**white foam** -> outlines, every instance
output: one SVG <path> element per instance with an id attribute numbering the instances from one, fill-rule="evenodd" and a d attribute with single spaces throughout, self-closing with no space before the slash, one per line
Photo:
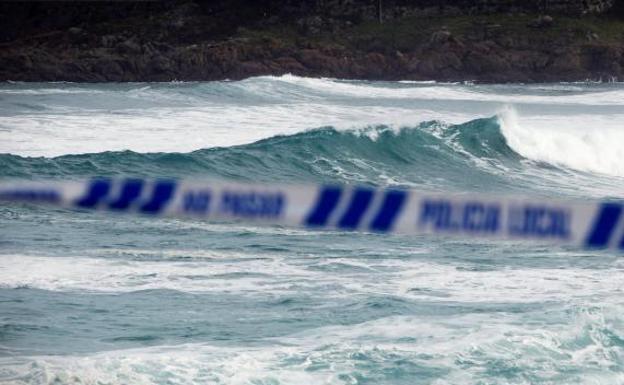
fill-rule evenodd
<path id="1" fill-rule="evenodd" d="M 465 303 L 481 303 L 485 302 L 498 303 L 529 303 L 538 301 L 542 302 L 581 299 L 596 296 L 604 298 L 612 297 L 616 293 L 621 293 L 624 289 L 624 285 L 621 281 L 624 277 L 624 273 L 619 270 L 623 265 L 616 263 L 613 269 L 582 269 L 569 267 L 563 268 L 506 268 L 486 271 L 462 270 L 455 266 L 443 265 L 432 265 L 424 262 L 421 266 L 414 264 L 408 268 L 401 269 L 393 280 L 386 280 L 386 291 L 395 290 L 396 295 L 414 299 L 441 301 L 457 301 Z"/>
<path id="2" fill-rule="evenodd" d="M 524 87 L 523 92 L 509 92 L 508 87 L 498 87 L 428 82 L 396 82 L 405 85 L 412 85 L 412 87 L 394 87 L 391 82 L 360 82 L 346 81 L 328 78 L 309 78 L 290 75 L 257 77 L 255 80 L 276 81 L 303 87 L 311 91 L 321 91 L 325 93 L 359 98 L 433 100 L 475 101 L 488 102 L 495 102 L 505 104 L 529 104 L 598 105 L 624 105 L 624 90 L 594 90 L 583 88 L 578 85 L 567 85 L 557 84 L 552 86 L 530 87 Z M 539 91 L 568 91 L 567 93 L 547 94 L 527 94 L 525 90 L 532 90 Z"/>
<path id="3" fill-rule="evenodd" d="M 332 126 L 338 129 L 352 129 L 378 124 L 384 124 L 397 127 L 416 124 L 422 121 L 441 119 L 457 123 L 473 118 L 465 114 L 447 114 L 424 109 L 412 109 L 384 107 L 357 107 L 307 103 L 264 106 L 241 107 L 236 105 L 148 109 L 140 111 L 126 111 L 122 114 L 108 113 L 97 111 L 64 111 L 60 113 L 23 115 L 0 117 L 0 153 L 8 153 L 25 156 L 47 156 L 129 150 L 140 152 L 188 152 L 202 148 L 221 147 L 244 144 L 281 134 L 293 134 L 312 128 Z"/>
<path id="4" fill-rule="evenodd" d="M 7 288 L 28 287 L 56 291 L 125 292 L 153 289 L 166 289 L 190 292 L 204 292 L 241 293 L 258 291 L 289 292 L 297 290 L 296 286 L 303 287 L 309 280 L 309 285 L 314 285 L 313 279 L 317 278 L 322 280 L 321 274 L 308 272 L 304 268 L 289 264 L 283 260 L 269 256 L 262 258 L 229 253 L 186 251 L 159 253 L 155 257 L 166 259 L 161 261 L 149 261 L 149 257 L 155 253 L 138 250 L 129 250 L 122 254 L 125 259 L 108 258 L 50 257 L 19 255 L 4 255 L 0 260 L 0 287 Z M 191 260 L 167 260 L 166 257 L 191 258 Z M 128 256 L 142 256 L 141 260 L 127 260 Z M 110 254 L 120 256 L 119 250 L 106 250 Z"/>
<path id="5" fill-rule="evenodd" d="M 583 171 L 599 173 L 616 176 L 624 176 L 624 146 L 624 113 L 615 115 L 587 115 L 577 114 L 565 118 L 559 115 L 551 116 L 547 115 L 539 116 L 519 116 L 514 108 L 506 108 L 499 116 L 502 131 L 509 145 L 517 152 L 527 158 Z"/>
<path id="6" fill-rule="evenodd" d="M 45 383 L 83 384 L 148 384 L 157 383 L 180 384 L 210 383 L 245 384 L 335 384 L 356 383 L 362 378 L 391 383 L 416 375 L 438 384 L 508 383 L 530 383 L 522 379 L 529 375 L 536 381 L 552 383 L 620 383 L 624 378 L 621 372 L 613 369 L 620 366 L 624 357 L 619 346 L 611 341 L 621 330 L 620 325 L 611 323 L 622 305 L 609 309 L 586 307 L 569 313 L 557 323 L 525 325 L 520 314 L 507 312 L 471 313 L 449 317 L 431 316 L 391 316 L 352 325 L 332 325 L 307 330 L 290 336 L 267 339 L 257 346 L 215 345 L 201 343 L 112 351 L 80 356 L 21 356 L 0 358 L 0 380 L 7 380 L 14 384 Z M 507 369 L 523 373 L 523 377 L 514 377 Z M 545 310 L 535 309 L 535 315 Z"/>
<path id="7" fill-rule="evenodd" d="M 81 87 L 70 87 L 72 86 L 61 88 L 45 87 L 33 89 L 24 88 L 26 85 L 26 83 L 21 83 L 22 87 L 18 88 L 14 88 L 4 89 L 0 88 L 0 94 L 11 95 L 29 95 L 44 96 L 53 95 L 76 94 L 102 94 L 105 92 L 101 90 L 85 89 Z"/>
<path id="8" fill-rule="evenodd" d="M 146 349 L 137 349 L 117 351 L 86 356 L 54 357 L 47 356 L 28 358 L 0 359 L 0 363 L 10 375 L 13 384 L 50 383 L 77 384 L 152 384 L 156 383 L 179 384 L 239 384 L 262 383 L 297 384 L 323 384 L 331 376 L 326 373 L 311 373 L 295 368 L 279 368 L 279 356 L 281 352 L 277 349 L 263 349 L 259 348 L 237 349 L 196 344 L 173 347 L 169 346 Z M 283 354 L 293 349 L 283 348 Z"/>
<path id="9" fill-rule="evenodd" d="M 610 262 L 609 268 L 589 269 L 568 266 L 564 269 L 553 267 L 513 267 L 482 271 L 422 259 L 431 252 L 425 249 L 394 250 L 395 255 L 411 256 L 411 259 L 369 259 L 362 255 L 355 257 L 322 257 L 273 254 L 247 254 L 228 252 L 184 250 L 155 251 L 102 249 L 91 252 L 99 257 L 82 256 L 70 257 L 15 255 L 3 255 L 0 259 L 0 287 L 9 288 L 29 287 L 55 291 L 120 292 L 153 289 L 167 289 L 188 292 L 234 293 L 249 295 L 256 293 L 299 294 L 307 292 L 317 295 L 332 286 L 330 296 L 336 298 L 349 298 L 355 295 L 381 295 L 412 300 L 472 303 L 530 303 L 578 299 L 582 300 L 590 297 L 613 298 L 624 290 L 624 263 L 617 260 Z M 562 258 L 575 258 L 564 253 Z"/>

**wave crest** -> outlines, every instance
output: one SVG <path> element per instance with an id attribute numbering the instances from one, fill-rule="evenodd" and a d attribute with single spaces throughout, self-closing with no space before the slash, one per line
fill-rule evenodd
<path id="1" fill-rule="evenodd" d="M 174 176 L 199 175 L 209 177 L 223 177 L 241 180 L 257 180 L 357 182 L 378 184 L 433 185 L 432 181 L 444 180 L 461 182 L 473 178 L 494 178 L 502 170 L 518 166 L 520 157 L 508 146 L 495 117 L 475 120 L 461 125 L 449 125 L 436 121 L 424 122 L 415 127 L 396 129 L 386 126 L 365 127 L 361 129 L 340 131 L 332 127 L 325 127 L 290 135 L 277 136 L 240 146 L 203 149 L 188 153 L 152 153 L 144 154 L 128 151 L 62 156 L 54 158 L 29 158 L 12 155 L 0 155 L 0 163 L 3 177 L 54 177 L 75 178 L 99 175 Z"/>

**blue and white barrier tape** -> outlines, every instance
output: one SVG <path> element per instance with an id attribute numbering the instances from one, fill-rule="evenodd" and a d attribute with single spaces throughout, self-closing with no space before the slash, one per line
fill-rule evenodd
<path id="1" fill-rule="evenodd" d="M 422 193 L 410 190 L 388 189 L 376 189 L 362 186 L 270 185 L 215 182 L 200 183 L 183 181 L 131 179 L 95 179 L 84 182 L 44 182 L 0 183 L 0 200 L 52 204 L 68 208 L 87 209 L 165 216 L 192 216 L 215 220 L 251 221 L 261 223 L 319 229 L 355 230 L 388 233 L 453 235 L 480 238 L 519 239 L 549 241 L 586 247 L 624 249 L 624 235 L 623 204 L 614 202 L 582 202 L 519 198 L 500 198 L 477 195 L 455 195 Z"/>

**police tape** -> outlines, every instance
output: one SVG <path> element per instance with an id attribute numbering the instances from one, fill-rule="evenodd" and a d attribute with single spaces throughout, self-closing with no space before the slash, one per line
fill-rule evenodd
<path id="1" fill-rule="evenodd" d="M 412 190 L 372 188 L 364 186 L 255 184 L 142 179 L 103 178 L 80 182 L 26 182 L 0 183 L 0 201 L 10 201 L 51 204 L 67 208 L 136 213 L 148 215 L 183 217 L 199 217 L 217 221 L 240 221 L 317 229 L 353 230 L 386 233 L 454 235 L 468 237 L 549 241 L 592 248 L 624 249 L 624 222 L 621 218 L 624 204 L 616 202 L 583 202 L 473 195 L 455 195 L 417 192 Z"/>

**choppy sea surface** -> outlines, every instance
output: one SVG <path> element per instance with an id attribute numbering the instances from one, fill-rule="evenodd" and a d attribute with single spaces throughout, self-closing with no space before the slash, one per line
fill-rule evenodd
<path id="1" fill-rule="evenodd" d="M 0 205 L 0 384 L 263 384 L 624 384 L 624 261 L 619 254 L 536 244 L 314 231 L 78 212 L 27 205 Z M 539 197 L 588 199 L 622 197 L 624 182 L 624 84 L 475 85 L 408 82 L 366 82 L 281 76 L 222 82 L 145 84 L 8 83 L 0 84 L 0 179 L 68 180 L 107 175 L 154 176 L 269 182 L 329 182 L 408 187 L 428 191 L 529 195 Z"/>

